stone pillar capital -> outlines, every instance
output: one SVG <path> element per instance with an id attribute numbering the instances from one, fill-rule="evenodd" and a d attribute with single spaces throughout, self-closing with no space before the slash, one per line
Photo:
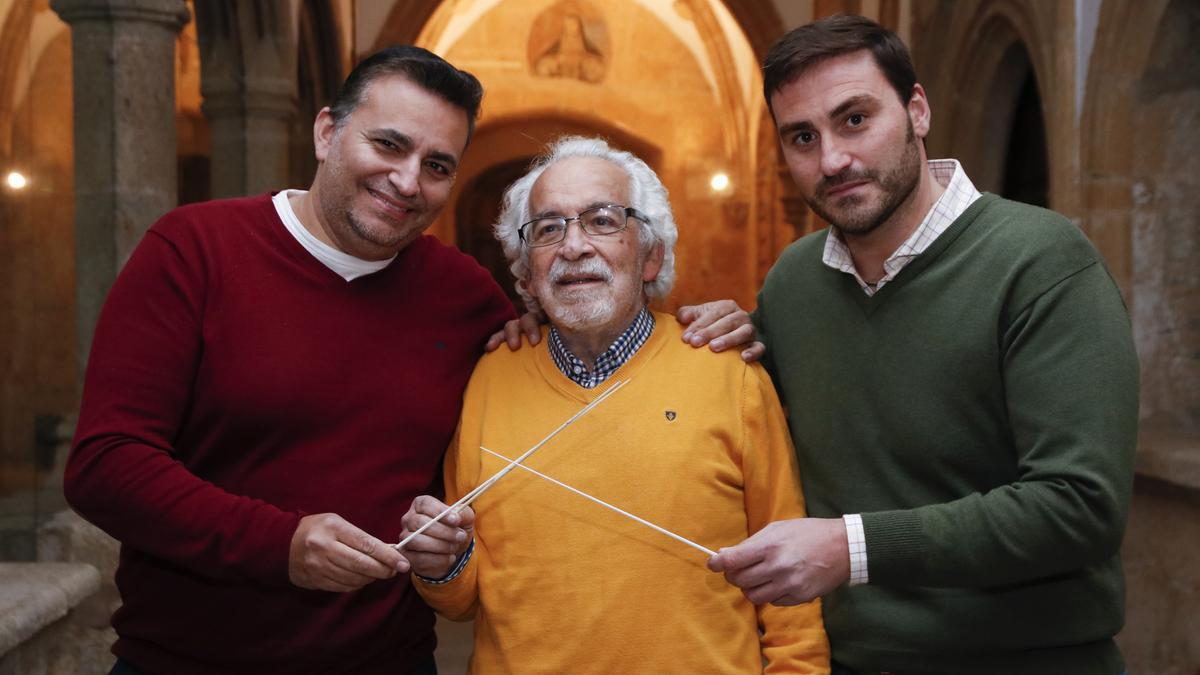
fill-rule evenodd
<path id="1" fill-rule="evenodd" d="M 141 22 L 162 24 L 177 33 L 191 18 L 185 0 L 51 0 L 51 7 L 63 21 L 69 24 L 88 22 Z"/>

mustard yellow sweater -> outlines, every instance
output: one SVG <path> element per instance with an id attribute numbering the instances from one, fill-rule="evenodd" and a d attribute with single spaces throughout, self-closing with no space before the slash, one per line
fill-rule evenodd
<path id="1" fill-rule="evenodd" d="M 755 607 L 720 575 L 707 571 L 705 554 L 517 468 L 476 501 L 476 549 L 460 575 L 441 586 L 416 581 L 419 592 L 437 611 L 454 620 L 476 619 L 471 673 L 754 673 L 827 673 L 829 653 L 818 601 L 797 607 Z M 480 360 L 466 392 L 460 427 L 445 460 L 446 501 L 453 502 L 507 464 L 479 450 L 480 445 L 514 459 L 620 378 L 629 383 L 525 461 L 528 466 L 714 550 L 740 541 L 772 521 L 801 516 L 804 511 L 793 450 L 774 388 L 762 367 L 742 364 L 736 351 L 717 355 L 684 345 L 675 319 L 660 314 L 652 337 L 611 379 L 591 391 L 574 384 L 557 370 L 543 341 L 535 348 L 496 351 Z"/>

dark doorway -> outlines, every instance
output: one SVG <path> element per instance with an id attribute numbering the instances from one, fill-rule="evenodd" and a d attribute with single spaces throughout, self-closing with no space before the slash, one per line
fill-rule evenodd
<path id="1" fill-rule="evenodd" d="M 313 127 L 316 116 L 323 107 L 332 103 L 343 78 L 340 61 L 341 39 L 335 12 L 330 2 L 315 0 L 304 0 L 299 7 L 297 58 L 297 115 L 293 118 L 289 147 L 289 181 L 287 187 L 302 188 L 309 186 L 317 168 L 314 152 Z"/>
<path id="2" fill-rule="evenodd" d="M 497 219 L 504 190 L 524 174 L 534 157 L 522 157 L 492 166 L 475 177 L 463 190 L 456 209 L 457 245 L 463 251 L 474 257 L 486 270 L 487 268 L 518 309 L 524 306 L 515 290 L 515 282 L 500 243 L 493 236 L 492 227 Z"/>
<path id="3" fill-rule="evenodd" d="M 177 157 L 177 197 L 179 205 L 203 201 L 211 199 L 211 179 L 210 157 L 202 155 L 185 155 Z"/>
<path id="4" fill-rule="evenodd" d="M 1035 75 L 1024 47 L 1020 45 L 1013 45 L 1012 50 L 1019 52 L 1008 57 L 1022 62 L 1023 68 L 1019 69 L 1021 79 L 1012 116 L 1005 159 L 1001 195 L 1013 200 L 1044 207 L 1048 207 L 1048 164 L 1045 126 L 1042 115 L 1042 103 Z"/>

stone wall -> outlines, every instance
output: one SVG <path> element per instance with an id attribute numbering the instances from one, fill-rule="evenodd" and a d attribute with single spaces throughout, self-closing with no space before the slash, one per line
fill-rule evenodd
<path id="1" fill-rule="evenodd" d="M 1196 675 L 1200 670 L 1200 567 L 1200 538 L 1196 537 L 1200 514 L 1200 491 L 1140 476 L 1136 481 L 1134 498 L 1123 554 L 1127 583 L 1127 604 L 1126 627 L 1117 638 L 1132 673 L 1152 673 L 1156 675 Z"/>

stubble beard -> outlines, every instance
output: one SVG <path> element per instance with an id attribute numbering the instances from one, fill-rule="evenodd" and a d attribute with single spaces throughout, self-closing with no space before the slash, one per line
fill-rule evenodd
<path id="1" fill-rule="evenodd" d="M 415 210 L 409 213 L 409 222 L 403 227 L 390 227 L 386 225 L 371 225 L 356 209 L 356 196 L 360 191 L 366 196 L 369 185 L 356 181 L 347 182 L 345 174 L 337 164 L 329 164 L 330 184 L 339 188 L 331 191 L 327 188 L 321 199 L 326 221 L 343 230 L 343 236 L 350 235 L 375 247 L 397 251 L 408 241 L 414 238 L 427 228 L 433 219 L 423 210 Z M 384 223 L 390 222 L 381 217 Z"/>
<path id="2" fill-rule="evenodd" d="M 818 188 L 818 194 L 848 182 L 866 179 L 875 183 L 883 193 L 883 198 L 876 208 L 871 208 L 866 198 L 856 195 L 841 198 L 840 210 L 835 214 L 820 197 L 814 196 L 808 203 L 809 207 L 826 222 L 841 233 L 856 236 L 868 234 L 887 222 L 895 212 L 910 196 L 919 184 L 921 167 L 920 155 L 911 120 L 908 124 L 904 151 L 898 163 L 881 173 L 877 171 L 845 172 L 834 177 L 823 179 Z"/>
<path id="3" fill-rule="evenodd" d="M 381 227 L 372 228 L 361 219 L 352 207 L 348 206 L 344 212 L 345 220 L 356 236 L 376 246 L 384 248 L 397 248 L 406 240 L 420 233 L 425 228 L 419 227 L 396 229 Z"/>

